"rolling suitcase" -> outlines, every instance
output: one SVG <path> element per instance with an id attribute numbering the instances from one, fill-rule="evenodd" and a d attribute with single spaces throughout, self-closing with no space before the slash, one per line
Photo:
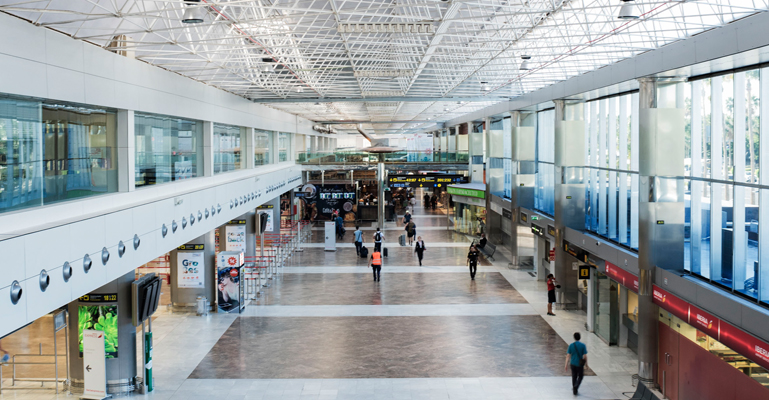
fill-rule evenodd
<path id="1" fill-rule="evenodd" d="M 399 236 L 399 244 L 402 246 L 406 246 L 406 236 L 407 235 L 403 234 Z"/>
<path id="2" fill-rule="evenodd" d="M 384 257 L 388 257 L 388 250 L 387 248 L 383 248 L 382 251 L 382 253 Z"/>
<path id="3" fill-rule="evenodd" d="M 362 246 L 362 247 L 360 250 L 360 257 L 364 259 L 366 259 L 368 256 L 368 250 L 367 248 Z"/>

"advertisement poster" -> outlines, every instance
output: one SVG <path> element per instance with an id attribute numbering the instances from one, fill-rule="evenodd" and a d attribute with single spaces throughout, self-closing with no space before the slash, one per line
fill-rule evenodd
<path id="1" fill-rule="evenodd" d="M 338 210 L 345 220 L 354 220 L 357 208 L 356 201 L 356 189 L 354 185 L 348 184 L 333 184 L 321 185 L 307 184 L 302 187 L 303 197 L 301 197 L 305 214 L 303 219 L 314 220 L 331 220 L 334 210 Z"/>
<path id="2" fill-rule="evenodd" d="M 217 265 L 217 287 L 218 307 L 220 312 L 233 313 L 238 313 L 246 306 L 243 301 L 244 295 L 244 288 L 241 282 L 243 259 L 243 253 L 229 252 L 222 252 L 218 254 Z"/>
<path id="3" fill-rule="evenodd" d="M 118 311 L 117 304 L 109 305 L 80 305 L 78 311 L 79 356 L 82 358 L 84 349 L 84 332 L 87 330 L 95 330 L 104 332 L 104 350 L 105 358 L 118 358 Z"/>
<path id="4" fill-rule="evenodd" d="M 180 288 L 193 288 L 204 287 L 204 276 L 203 272 L 204 260 L 204 252 L 178 252 L 177 259 L 178 264 L 177 269 L 177 286 Z"/>
<path id="5" fill-rule="evenodd" d="M 246 225 L 226 225 L 225 227 L 226 235 L 225 250 L 229 251 L 246 252 Z"/>

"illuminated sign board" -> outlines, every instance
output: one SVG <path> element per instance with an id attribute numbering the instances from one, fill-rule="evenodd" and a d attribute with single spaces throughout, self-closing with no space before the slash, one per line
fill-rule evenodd
<path id="1" fill-rule="evenodd" d="M 768 354 L 769 350 L 768 343 L 748 333 L 677 297 L 653 284 L 653 302 L 657 305 L 686 322 L 700 331 L 717 340 L 729 348 L 755 362 L 767 370 L 769 364 Z"/>
<path id="2" fill-rule="evenodd" d="M 543 237 L 545 236 L 545 232 L 544 228 L 540 226 L 533 223 L 531 225 L 531 229 L 532 233 L 537 235 Z"/>
<path id="3" fill-rule="evenodd" d="M 387 185 L 392 188 L 405 187 L 417 188 L 420 187 L 445 187 L 451 184 L 468 183 L 468 178 L 462 175 L 450 174 L 430 174 L 428 175 L 389 175 Z"/>
<path id="4" fill-rule="evenodd" d="M 605 271 L 608 276 L 625 287 L 633 291 L 638 293 L 639 284 L 639 280 L 637 276 L 620 268 L 609 262 L 605 262 Z"/>

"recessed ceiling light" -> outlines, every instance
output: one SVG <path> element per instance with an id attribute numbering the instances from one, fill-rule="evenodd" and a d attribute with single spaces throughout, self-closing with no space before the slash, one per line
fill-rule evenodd
<path id="1" fill-rule="evenodd" d="M 521 56 L 522 62 L 519 68 L 521 70 L 529 70 L 530 68 L 529 61 L 531 58 L 532 57 L 527 55 L 523 55 Z"/>

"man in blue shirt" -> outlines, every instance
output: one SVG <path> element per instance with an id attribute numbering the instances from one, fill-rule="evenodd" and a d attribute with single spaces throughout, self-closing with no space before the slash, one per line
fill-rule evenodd
<path id="1" fill-rule="evenodd" d="M 577 396 L 579 387 L 582 382 L 584 374 L 584 368 L 587 362 L 587 347 L 582 343 L 580 341 L 581 336 L 579 332 L 575 332 L 573 336 L 576 341 L 569 345 L 565 362 L 565 372 L 568 366 L 571 368 L 572 378 L 573 394 Z"/>
<path id="2" fill-rule="evenodd" d="M 363 240 L 362 232 L 359 227 L 360 226 L 356 226 L 356 230 L 354 231 L 355 241 L 357 256 L 360 256 L 360 251 L 362 246 Z"/>

